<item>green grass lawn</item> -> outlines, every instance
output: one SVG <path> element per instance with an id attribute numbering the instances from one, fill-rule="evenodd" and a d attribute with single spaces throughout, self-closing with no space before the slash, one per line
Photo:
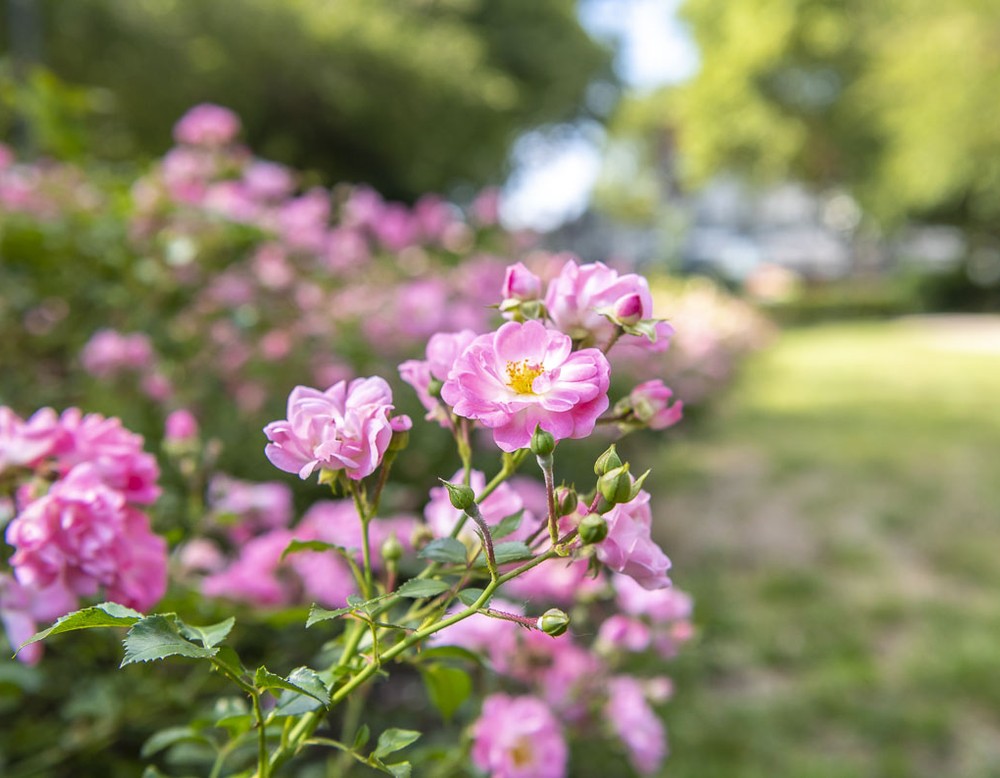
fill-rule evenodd
<path id="1" fill-rule="evenodd" d="M 699 638 L 672 667 L 678 689 L 666 712 L 673 752 L 664 773 L 673 777 L 1000 776 L 1000 348 L 976 352 L 954 348 L 972 341 L 931 322 L 904 321 L 879 324 L 839 324 L 789 332 L 752 362 L 717 414 L 688 439 L 680 432 L 654 468 L 659 538 L 675 562 L 674 581 L 694 594 Z"/>

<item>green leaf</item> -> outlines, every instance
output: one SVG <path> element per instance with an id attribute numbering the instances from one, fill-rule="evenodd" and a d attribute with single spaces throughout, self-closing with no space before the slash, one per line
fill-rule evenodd
<path id="1" fill-rule="evenodd" d="M 376 758 L 381 759 L 388 755 L 403 749 L 413 743 L 421 737 L 421 733 L 417 731 L 396 728 L 392 728 L 382 732 L 379 737 L 373 754 Z"/>
<path id="2" fill-rule="evenodd" d="M 140 756 L 145 759 L 179 742 L 199 742 L 213 745 L 211 740 L 191 727 L 172 727 L 160 731 L 151 736 L 143 745 L 140 752 Z"/>
<path id="3" fill-rule="evenodd" d="M 347 752 L 352 751 L 346 745 L 338 741 L 332 739 L 320 737 L 307 738 L 302 744 L 308 746 L 315 745 L 324 746 Z"/>
<path id="4" fill-rule="evenodd" d="M 403 597 L 417 599 L 435 596 L 449 590 L 450 586 L 442 581 L 431 579 L 411 579 L 396 590 L 396 594 Z"/>
<path id="5" fill-rule="evenodd" d="M 318 673 L 310 668 L 302 666 L 295 669 L 288 675 L 288 681 L 303 691 L 310 696 L 326 704 L 329 699 L 329 690 Z"/>
<path id="6" fill-rule="evenodd" d="M 286 557 L 292 554 L 307 551 L 316 552 L 329 551 L 333 551 L 341 555 L 349 555 L 350 553 L 345 547 L 317 540 L 292 540 L 281 554 L 280 561 L 284 561 Z"/>
<path id="7" fill-rule="evenodd" d="M 454 564 L 467 564 L 467 550 L 464 544 L 451 537 L 435 539 L 423 548 L 418 555 L 420 558 L 429 559 L 433 561 Z"/>
<path id="8" fill-rule="evenodd" d="M 247 674 L 247 671 L 235 650 L 228 646 L 218 646 L 218 652 L 215 656 L 216 663 L 221 665 L 231 674 L 239 678 Z"/>
<path id="9" fill-rule="evenodd" d="M 313 689 L 307 689 L 281 676 L 268 671 L 266 667 L 262 666 L 257 669 L 254 678 L 254 684 L 259 691 L 281 689 L 308 695 L 326 704 L 328 696 L 322 682 L 318 682 L 318 690 L 315 683 L 311 683 Z"/>
<path id="10" fill-rule="evenodd" d="M 494 550 L 495 559 L 498 565 L 530 559 L 533 555 L 529 547 L 523 541 L 510 541 L 495 545 Z M 481 554 L 475 559 L 475 566 L 480 567 L 486 567 L 485 557 Z"/>
<path id="11" fill-rule="evenodd" d="M 385 765 L 385 769 L 395 778 L 410 778 L 412 769 L 410 762 L 402 762 L 388 765 Z"/>
<path id="12" fill-rule="evenodd" d="M 204 627 L 191 626 L 177 619 L 180 632 L 184 637 L 190 640 L 198 640 L 206 648 L 213 648 L 223 641 L 228 635 L 235 623 L 235 618 L 231 617 L 223 621 Z"/>
<path id="13" fill-rule="evenodd" d="M 129 664 L 157 660 L 170 656 L 181 656 L 199 659 L 209 658 L 218 653 L 219 648 L 208 648 L 196 645 L 182 637 L 175 620 L 162 615 L 153 615 L 139 620 L 132 625 L 124 641 L 125 655 L 120 666 L 123 667 Z"/>
<path id="14" fill-rule="evenodd" d="M 457 596 L 460 601 L 467 606 L 471 606 L 475 604 L 483 594 L 484 590 L 479 588 L 466 588 L 458 592 Z"/>
<path id="15" fill-rule="evenodd" d="M 351 612 L 354 609 L 350 607 L 341 608 L 334 610 L 328 610 L 314 604 L 311 609 L 306 622 L 306 628 L 310 627 L 317 623 L 324 621 L 338 618 Z"/>
<path id="16" fill-rule="evenodd" d="M 355 736 L 353 743 L 352 749 L 356 751 L 364 747 L 370 739 L 370 729 L 367 724 L 362 724 Z"/>
<path id="17" fill-rule="evenodd" d="M 107 627 L 127 627 L 131 626 L 143 618 L 143 614 L 114 602 L 105 602 L 100 604 L 73 612 L 60 618 L 50 627 L 37 633 L 22 644 L 19 649 L 56 634 L 83 629 Z"/>
<path id="18" fill-rule="evenodd" d="M 445 720 L 449 721 L 455 712 L 469 696 L 472 688 L 472 683 L 468 674 L 462 670 L 457 668 L 443 665 L 429 665 L 420 669 L 429 698 Z"/>
<path id="19" fill-rule="evenodd" d="M 495 541 L 509 535 L 518 529 L 523 519 L 524 510 L 523 507 L 520 511 L 505 517 L 495 526 L 490 527 L 492 537 Z"/>

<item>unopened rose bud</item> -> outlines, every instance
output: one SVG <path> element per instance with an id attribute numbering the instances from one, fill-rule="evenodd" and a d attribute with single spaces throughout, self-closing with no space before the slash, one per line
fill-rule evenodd
<path id="1" fill-rule="evenodd" d="M 629 473 L 629 466 L 627 463 L 619 467 L 608 471 L 598 479 L 597 488 L 599 492 L 610 505 L 627 502 L 631 499 L 632 487 L 632 479 Z"/>
<path id="2" fill-rule="evenodd" d="M 199 427 L 196 419 L 190 412 L 184 409 L 178 409 L 169 414 L 165 422 L 165 442 L 176 444 L 190 443 L 196 440 L 199 434 Z"/>
<path id="3" fill-rule="evenodd" d="M 576 510 L 579 503 L 579 499 L 577 494 L 574 489 L 563 487 L 556 489 L 558 516 L 566 516 L 571 514 Z"/>
<path id="4" fill-rule="evenodd" d="M 530 442 L 530 449 L 537 457 L 542 458 L 551 457 L 555 447 L 555 438 L 550 432 L 543 430 L 540 426 L 535 429 Z"/>
<path id="5" fill-rule="evenodd" d="M 380 549 L 380 553 L 383 560 L 388 564 L 395 564 L 403 555 L 404 549 L 394 532 L 382 542 Z"/>
<path id="6" fill-rule="evenodd" d="M 538 629 L 548 635 L 553 637 L 557 637 L 566 633 L 568 629 L 570 622 L 569 616 L 563 611 L 559 609 L 553 608 L 548 610 L 538 619 L 537 624 Z"/>
<path id="7" fill-rule="evenodd" d="M 621 297 L 616 301 L 613 307 L 613 316 L 620 324 L 628 326 L 637 324 L 642 319 L 643 313 L 643 305 L 641 296 L 635 292 Z"/>
<path id="8" fill-rule="evenodd" d="M 540 278 L 525 267 L 523 263 L 517 263 L 507 267 L 502 289 L 502 296 L 506 299 L 513 299 L 521 301 L 538 300 L 542 295 L 542 283 Z"/>
<path id="9" fill-rule="evenodd" d="M 607 537 L 608 531 L 607 521 L 601 516 L 595 513 L 591 513 L 584 517 L 581 521 L 578 527 L 579 535 L 584 544 L 590 545 L 598 543 L 602 541 Z"/>
<path id="10" fill-rule="evenodd" d="M 428 395 L 433 398 L 439 398 L 443 386 L 443 382 L 431 376 L 427 388 Z"/>
<path id="11" fill-rule="evenodd" d="M 412 426 L 412 422 L 410 418 L 404 415 L 393 417 L 390 421 L 390 425 L 393 431 L 387 450 L 389 452 L 398 452 L 403 450 L 408 446 L 409 440 L 409 431 Z"/>
<path id="12" fill-rule="evenodd" d="M 613 443 L 608 449 L 599 456 L 595 463 L 594 468 L 595 475 L 601 476 L 611 470 L 621 467 L 623 463 L 617 453 L 615 445 Z"/>
<path id="13" fill-rule="evenodd" d="M 472 507 L 475 503 L 475 497 L 474 492 L 469 486 L 458 484 L 458 485 L 442 480 L 442 482 L 447 490 L 450 501 L 454 508 L 465 511 Z"/>

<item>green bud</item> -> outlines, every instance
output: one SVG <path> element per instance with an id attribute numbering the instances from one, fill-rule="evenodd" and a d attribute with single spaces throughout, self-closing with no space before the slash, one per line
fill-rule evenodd
<path id="1" fill-rule="evenodd" d="M 613 469 L 620 468 L 623 464 L 616 450 L 616 447 L 613 443 L 608 449 L 599 456 L 595 463 L 594 468 L 595 475 L 601 476 Z"/>
<path id="2" fill-rule="evenodd" d="M 419 524 L 414 530 L 410 537 L 410 542 L 414 549 L 420 549 L 436 538 L 432 530 L 424 524 Z"/>
<path id="3" fill-rule="evenodd" d="M 626 464 L 608 471 L 598 479 L 597 488 L 599 492 L 609 505 L 627 502 L 632 498 L 632 479 L 629 473 L 629 465 Z"/>
<path id="4" fill-rule="evenodd" d="M 408 447 L 410 436 L 410 430 L 402 430 L 400 431 L 393 431 L 389 444 L 386 451 L 395 453 L 403 450 Z"/>
<path id="5" fill-rule="evenodd" d="M 429 381 L 427 390 L 430 397 L 435 398 L 440 398 L 441 390 L 443 386 L 443 382 L 437 379 L 432 376 Z"/>
<path id="6" fill-rule="evenodd" d="M 551 433 L 544 430 L 537 425 L 530 442 L 530 449 L 537 457 L 548 457 L 552 455 L 555 447 L 555 441 L 554 437 Z"/>
<path id="7" fill-rule="evenodd" d="M 538 619 L 537 624 L 538 629 L 548 635 L 553 637 L 557 637 L 565 633 L 568 629 L 570 621 L 569 616 L 563 611 L 559 609 L 553 608 L 548 610 Z"/>
<path id="8" fill-rule="evenodd" d="M 448 493 L 452 506 L 459 510 L 466 511 L 472 507 L 475 503 L 475 496 L 473 490 L 468 486 L 460 484 L 456 485 L 441 479 Z"/>
<path id="9" fill-rule="evenodd" d="M 579 535 L 584 544 L 595 544 L 600 542 L 606 538 L 608 533 L 608 528 L 607 521 L 601 516 L 595 513 L 590 513 L 582 519 L 578 527 Z"/>
<path id="10" fill-rule="evenodd" d="M 557 502 L 557 510 L 559 516 L 566 516 L 573 513 L 579 505 L 579 499 L 574 489 L 566 487 L 560 487 L 556 490 Z"/>
<path id="11" fill-rule="evenodd" d="M 388 564 L 392 564 L 399 560 L 403 555 L 404 549 L 396 534 L 392 533 L 389 537 L 384 540 L 380 548 L 380 553 L 383 560 Z"/>

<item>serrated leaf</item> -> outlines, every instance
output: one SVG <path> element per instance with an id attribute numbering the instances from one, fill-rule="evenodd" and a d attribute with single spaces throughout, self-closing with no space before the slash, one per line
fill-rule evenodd
<path id="1" fill-rule="evenodd" d="M 470 607 L 476 603 L 483 594 L 484 590 L 479 588 L 467 588 L 459 591 L 457 595 L 458 599 L 465 605 Z"/>
<path id="2" fill-rule="evenodd" d="M 450 538 L 439 538 L 432 541 L 419 552 L 418 557 L 438 562 L 453 564 L 465 564 L 467 560 L 467 550 L 464 544 L 456 539 Z"/>
<path id="3" fill-rule="evenodd" d="M 145 759 L 179 742 L 192 741 L 206 743 L 212 746 L 212 741 L 203 734 L 188 726 L 189 727 L 172 727 L 157 732 L 144 743 L 140 751 L 140 756 Z"/>
<path id="4" fill-rule="evenodd" d="M 419 667 L 430 700 L 445 720 L 449 721 L 455 712 L 470 695 L 472 687 L 471 679 L 466 672 L 457 668 L 438 664 Z"/>
<path id="5" fill-rule="evenodd" d="M 216 646 L 224 640 L 228 635 L 235 623 L 235 618 L 231 617 L 218 623 L 204 627 L 193 626 L 177 620 L 180 633 L 189 640 L 198 640 L 206 648 L 211 648 Z"/>
<path id="6" fill-rule="evenodd" d="M 318 681 L 318 689 L 315 683 L 310 683 L 312 689 L 306 689 L 290 680 L 269 671 L 262 665 L 257 670 L 254 677 L 254 684 L 260 691 L 280 689 L 307 695 L 316 699 L 325 704 L 327 696 L 325 687 Z"/>
<path id="7" fill-rule="evenodd" d="M 308 695 L 326 704 L 329 698 L 329 690 L 318 673 L 310 668 L 302 666 L 295 669 L 288 674 L 288 681 L 298 688 L 302 689 Z"/>
<path id="8" fill-rule="evenodd" d="M 113 602 L 105 602 L 100 604 L 73 612 L 58 619 L 52 626 L 35 634 L 21 645 L 19 649 L 54 635 L 82 629 L 109 627 L 127 627 L 131 626 L 144 617 L 142 613 Z"/>
<path id="9" fill-rule="evenodd" d="M 436 579 L 411 579 L 396 590 L 396 594 L 403 597 L 417 599 L 435 596 L 449 590 L 450 586 L 448 584 Z"/>
<path id="10" fill-rule="evenodd" d="M 497 565 L 500 565 L 518 561 L 523 561 L 532 558 L 533 555 L 529 547 L 523 541 L 508 541 L 494 546 L 494 553 Z M 475 566 L 480 567 L 486 566 L 485 557 L 481 554 L 475 559 Z"/>
<path id="11" fill-rule="evenodd" d="M 180 634 L 177 624 L 173 619 L 160 615 L 154 615 L 143 618 L 132 625 L 124 641 L 125 655 L 121 663 L 121 667 L 134 663 L 158 660 L 170 656 L 180 656 L 199 659 L 207 659 L 218 653 L 219 649 L 199 646 L 187 640 Z"/>
<path id="12" fill-rule="evenodd" d="M 379 737 L 373 755 L 377 758 L 382 759 L 386 756 L 396 752 L 405 748 L 420 738 L 422 733 L 416 731 L 396 728 L 392 728 L 382 732 Z"/>
<path id="13" fill-rule="evenodd" d="M 324 621 L 338 618 L 351 612 L 354 608 L 350 607 L 341 608 L 333 610 L 328 610 L 314 604 L 311 609 L 306 622 L 306 628 L 310 627 L 317 623 Z"/>
<path id="14" fill-rule="evenodd" d="M 523 508 L 512 515 L 504 517 L 497 525 L 490 527 L 492 537 L 495 541 L 509 535 L 518 529 L 522 521 L 525 510 Z"/>
<path id="15" fill-rule="evenodd" d="M 350 551 L 346 548 L 342 546 L 317 540 L 292 540 L 286 547 L 281 554 L 280 561 L 284 561 L 286 557 L 292 554 L 307 551 L 316 552 L 329 551 L 333 551 L 343 556 L 350 556 Z"/>
<path id="16" fill-rule="evenodd" d="M 352 749 L 356 751 L 364 747 L 370 739 L 370 729 L 367 724 L 362 724 L 355 736 L 353 743 Z"/>

